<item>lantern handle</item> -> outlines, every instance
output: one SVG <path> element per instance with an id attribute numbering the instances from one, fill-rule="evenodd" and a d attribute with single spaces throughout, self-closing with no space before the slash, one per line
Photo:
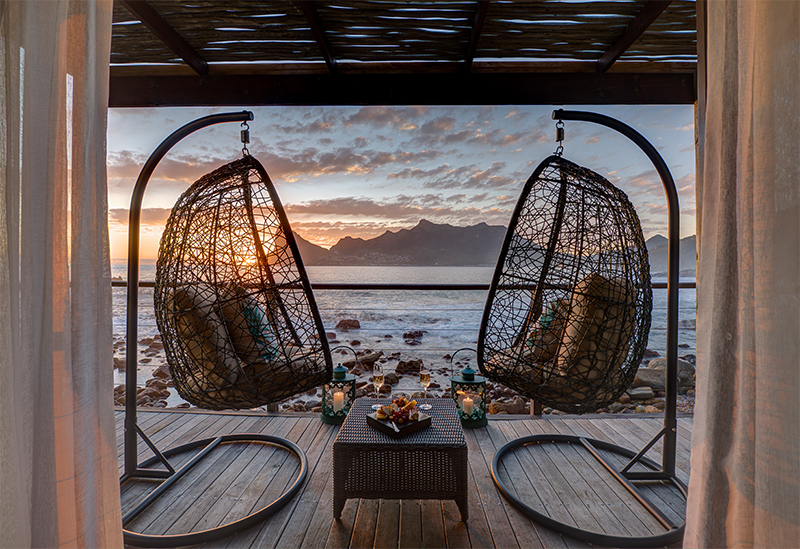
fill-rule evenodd
<path id="1" fill-rule="evenodd" d="M 350 347 L 346 345 L 340 345 L 331 349 L 331 355 L 333 355 L 333 352 L 337 350 L 342 348 L 350 350 L 354 355 L 355 359 L 355 363 L 356 365 L 360 364 L 360 361 L 358 360 L 358 356 L 356 351 Z M 338 364 L 341 366 L 341 362 Z"/>
<path id="2" fill-rule="evenodd" d="M 477 354 L 476 350 L 468 347 L 464 347 L 457 350 L 453 353 L 452 354 L 450 358 L 450 364 L 451 368 L 450 377 L 453 377 L 454 373 L 453 367 L 455 360 L 455 355 L 462 351 L 471 351 Z"/>

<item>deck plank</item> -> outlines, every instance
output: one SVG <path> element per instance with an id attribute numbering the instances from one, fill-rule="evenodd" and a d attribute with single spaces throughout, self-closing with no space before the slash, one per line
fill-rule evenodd
<path id="1" fill-rule="evenodd" d="M 350 549 L 372 549 L 374 544 L 380 500 L 372 499 L 358 499 L 359 503 L 354 525 L 352 531 L 352 536 L 350 542 Z"/>
<path id="2" fill-rule="evenodd" d="M 522 464 L 534 490 L 538 493 L 544 509 L 535 509 L 539 512 L 563 524 L 576 526 L 576 522 L 571 513 L 570 506 L 565 505 L 560 490 L 564 479 L 553 478 L 561 476 L 557 464 L 553 462 L 550 456 L 538 445 L 528 447 L 526 451 L 518 452 L 518 458 Z M 516 431 L 518 437 L 533 435 L 551 434 L 555 432 L 549 421 L 529 421 L 510 422 L 510 426 Z M 561 536 L 563 544 L 572 549 L 583 549 L 590 546 L 584 542 L 565 537 L 555 532 L 551 531 L 553 535 Z"/>
<path id="3" fill-rule="evenodd" d="M 263 445 L 231 484 L 225 489 L 225 495 L 218 500 L 201 520 L 208 523 L 216 521 L 218 525 L 229 523 L 247 516 L 254 512 L 254 502 L 273 480 L 270 468 L 273 463 L 282 460 L 285 456 L 285 451 L 273 445 Z M 273 418 L 272 422 L 259 425 L 259 433 L 285 438 L 296 423 L 289 418 Z M 242 531 L 229 538 L 225 538 L 206 543 L 203 547 L 223 548 L 233 543 L 235 547 L 239 537 L 247 531 Z M 257 529 L 257 525 L 250 528 Z"/>
<path id="4" fill-rule="evenodd" d="M 681 523 L 685 516 L 685 502 L 681 496 L 675 493 L 673 489 L 661 490 L 648 483 L 640 483 L 636 486 L 647 497 L 671 520 L 677 524 Z M 622 440 L 617 431 L 606 428 L 602 423 L 586 420 L 586 423 L 577 423 L 575 429 L 586 427 L 586 433 L 593 438 L 616 444 L 634 450 L 646 442 L 637 440 L 636 443 L 628 443 L 628 441 Z M 619 469 L 627 465 L 628 459 L 612 453 L 600 452 L 608 461 Z M 655 434 L 660 428 L 660 424 L 652 430 Z"/>
<path id="5" fill-rule="evenodd" d="M 563 417 L 491 419 L 487 427 L 465 431 L 469 452 L 468 480 L 470 520 L 463 524 L 456 504 L 450 500 L 348 500 L 339 521 L 332 519 L 332 444 L 339 427 L 321 424 L 316 416 L 148 410 L 138 412 L 139 424 L 159 448 L 173 447 L 191 440 L 244 431 L 267 433 L 289 439 L 303 448 L 308 464 L 308 476 L 301 491 L 286 506 L 257 525 L 231 536 L 204 544 L 202 548 L 346 548 L 423 547 L 474 548 L 539 547 L 573 549 L 589 547 L 583 542 L 565 537 L 534 522 L 510 505 L 500 494 L 491 477 L 491 463 L 496 451 L 509 440 L 531 434 L 563 433 L 591 437 L 633 449 L 641 447 L 659 431 L 663 422 L 657 417 L 617 416 Z M 511 491 L 535 509 L 562 522 L 585 528 L 592 524 L 606 533 L 640 536 L 655 531 L 654 519 L 640 508 L 587 452 L 571 445 L 547 444 L 521 448 L 505 454 L 498 473 Z M 300 464 L 287 451 L 268 444 L 248 442 L 224 445 L 214 451 L 207 465 L 199 465 L 131 525 L 164 532 L 193 531 L 233 521 L 276 499 L 295 478 Z M 683 522 L 686 503 L 673 487 L 660 485 L 639 487 L 672 521 Z M 693 418 L 680 417 L 677 444 L 677 475 L 687 482 Z M 126 483 L 121 490 L 124 512 L 158 483 L 139 479 Z M 120 470 L 123 466 L 124 413 L 118 410 L 115 420 Z M 152 455 L 144 443 L 138 440 L 137 451 L 140 460 Z M 608 453 L 607 458 L 620 467 L 627 459 Z M 177 466 L 186 461 L 192 453 L 169 458 Z M 650 457 L 660 462 L 660 441 Z"/>
<path id="6" fill-rule="evenodd" d="M 612 520 L 617 522 L 624 532 L 611 532 L 606 525 L 606 532 L 615 535 L 625 535 L 637 537 L 649 536 L 663 533 L 663 526 L 643 508 L 613 476 L 585 449 L 571 445 L 557 445 L 565 460 L 582 465 L 581 470 L 587 485 L 592 487 L 599 497 L 602 505 L 612 512 Z M 562 434 L 581 436 L 580 432 L 570 428 L 562 421 L 554 420 L 550 423 Z"/>
<path id="7" fill-rule="evenodd" d="M 153 441 L 161 451 L 196 439 L 203 439 L 229 433 L 228 428 L 232 425 L 238 425 L 243 418 L 234 416 L 191 416 L 175 421 L 178 428 L 172 429 L 162 438 L 157 438 Z M 147 494 L 158 486 L 158 481 L 135 480 L 127 482 L 122 488 L 122 509 L 124 513 Z M 195 454 L 192 452 L 188 452 L 169 459 L 174 468 L 178 469 Z M 141 463 L 144 457 L 149 457 L 153 453 L 141 442 L 140 447 L 139 462 Z M 163 469 L 162 465 L 158 464 L 156 468 Z"/>
<path id="8" fill-rule="evenodd" d="M 593 513 L 594 509 L 586 508 L 587 500 L 592 501 L 594 500 L 585 489 L 583 481 L 570 465 L 568 461 L 563 460 L 554 445 L 545 443 L 537 445 L 535 457 L 543 463 L 542 469 L 547 478 L 572 520 L 572 525 L 580 529 L 588 531 L 602 531 L 602 521 Z M 543 434 L 550 434 L 555 431 L 548 421 L 547 429 L 542 429 L 540 424 L 532 424 L 532 432 L 537 429 Z"/>
<path id="9" fill-rule="evenodd" d="M 401 500 L 400 505 L 400 510 L 399 541 L 398 545 L 400 549 L 415 549 L 423 546 L 422 541 L 422 526 L 423 516 L 421 512 L 421 507 L 420 500 Z"/>
<path id="10" fill-rule="evenodd" d="M 444 524 L 447 547 L 452 548 L 457 548 L 470 547 L 469 529 L 469 525 L 461 520 L 460 510 L 454 500 L 442 500 L 442 513 Z"/>
<path id="11" fill-rule="evenodd" d="M 514 496 L 539 513 L 551 516 L 548 510 L 550 503 L 556 497 L 554 493 L 537 491 L 529 475 L 542 476 L 541 471 L 530 455 L 519 455 L 528 453 L 512 451 L 506 454 L 501 463 L 505 465 L 498 473 L 504 484 Z M 561 535 L 543 526 L 538 525 L 531 520 L 531 526 L 536 532 L 541 546 L 554 549 L 568 547 Z M 509 441 L 520 437 L 519 433 L 514 429 L 511 422 L 497 422 L 500 430 L 504 433 Z M 546 488 L 550 487 L 549 483 L 546 483 Z"/>
<path id="12" fill-rule="evenodd" d="M 422 547 L 446 547 L 446 537 L 442 509 L 442 500 L 421 500 L 421 511 L 423 519 L 422 524 Z"/>
<path id="13" fill-rule="evenodd" d="M 287 450 L 281 449 L 272 453 L 259 474 L 262 483 L 252 485 L 251 496 L 246 500 L 252 504 L 248 513 L 257 511 L 279 498 L 295 480 L 300 471 L 300 462 Z M 271 547 L 283 530 L 286 520 L 286 513 L 291 511 L 303 496 L 302 491 L 285 506 L 266 518 L 264 522 L 238 532 L 227 547 Z M 296 444 L 306 455 L 307 465 L 309 462 L 309 445 L 320 432 L 319 424 L 308 418 L 303 418 L 296 421 L 290 421 L 291 428 L 284 438 Z"/>
<path id="14" fill-rule="evenodd" d="M 392 499 L 381 499 L 378 514 L 376 525 L 376 532 L 374 544 L 374 549 L 397 549 L 399 538 L 400 516 L 400 500 Z M 445 545 L 442 544 L 438 545 L 425 545 L 442 547 Z"/>
<path id="15" fill-rule="evenodd" d="M 502 506 L 501 497 L 494 486 L 490 473 L 485 464 L 475 430 L 465 430 L 465 436 L 468 446 L 470 472 L 475 484 L 475 490 L 469 492 L 470 520 L 470 531 L 472 526 L 472 520 L 480 518 L 486 521 L 488 538 L 481 543 L 476 544 L 470 535 L 472 547 L 481 546 L 515 548 L 519 546 L 513 533 L 511 524 Z M 478 509 L 478 513 L 472 512 L 475 505 Z M 483 520 L 479 522 L 483 526 Z"/>
<path id="16" fill-rule="evenodd" d="M 529 518 L 510 506 L 500 496 L 500 500 L 507 515 L 517 542 L 520 547 L 527 548 L 545 547 Z M 476 431 L 477 438 L 480 444 L 482 456 L 487 469 L 491 474 L 491 465 L 495 454 L 504 444 L 510 440 L 499 427 L 498 422 L 493 422 L 485 428 Z"/>
<path id="17" fill-rule="evenodd" d="M 310 423 L 300 437 L 295 440 L 296 445 L 306 454 L 307 465 L 309 477 L 304 484 L 302 493 L 265 521 L 250 547 L 269 548 L 275 547 L 284 532 L 291 539 L 296 539 L 294 547 L 302 541 L 302 532 L 295 531 L 290 528 L 293 516 L 297 514 L 298 520 L 307 522 L 315 505 L 315 499 L 312 494 L 306 501 L 305 489 L 309 489 L 309 479 L 313 476 L 318 463 L 324 451 L 331 442 L 332 430 L 323 424 L 316 418 L 310 419 Z M 276 473 L 276 478 L 282 479 L 281 495 L 286 491 L 299 472 L 299 467 L 290 475 L 290 469 L 284 465 Z M 310 509 L 305 515 L 297 511 L 302 503 L 301 509 Z M 280 495 L 275 493 L 273 499 Z"/>
<path id="18" fill-rule="evenodd" d="M 242 445 L 225 445 L 214 449 L 215 459 L 206 459 L 199 462 L 172 488 L 166 492 L 130 523 L 132 529 L 146 534 L 159 535 L 170 533 L 184 533 L 171 531 L 171 526 L 180 520 L 185 513 L 193 514 L 195 508 L 207 506 L 204 494 L 213 484 L 216 479 L 223 471 L 233 457 L 243 450 Z M 258 418 L 245 418 L 237 426 L 254 423 Z"/>
<path id="19" fill-rule="evenodd" d="M 274 547 L 299 547 L 306 536 L 315 511 L 322 499 L 323 492 L 327 479 L 327 472 L 331 471 L 332 455 L 330 448 L 338 429 L 326 424 L 316 422 L 319 429 L 316 438 L 307 452 L 309 479 L 304 487 L 303 494 L 290 513 L 291 518 Z M 325 510 L 332 514 L 331 506 L 326 506 Z"/>

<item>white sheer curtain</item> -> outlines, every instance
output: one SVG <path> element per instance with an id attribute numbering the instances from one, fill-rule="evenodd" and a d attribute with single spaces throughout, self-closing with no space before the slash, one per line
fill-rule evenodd
<path id="1" fill-rule="evenodd" d="M 108 248 L 105 145 L 112 0 L 0 0 L 0 275 L 0 547 L 122 547 L 118 475 L 112 398 L 111 301 Z"/>
<path id="2" fill-rule="evenodd" d="M 800 543 L 800 2 L 775 0 L 712 0 L 698 6 L 705 18 L 705 40 L 699 47 L 705 56 L 698 113 L 700 136 L 698 182 L 699 226 L 698 305 L 698 399 L 695 413 L 685 547 L 798 547 Z"/>

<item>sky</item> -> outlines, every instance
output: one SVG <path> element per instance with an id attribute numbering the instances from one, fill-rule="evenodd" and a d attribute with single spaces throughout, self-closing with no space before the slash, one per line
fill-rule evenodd
<path id="1" fill-rule="evenodd" d="M 422 219 L 463 227 L 482 223 L 507 226 L 522 187 L 538 164 L 555 151 L 555 122 L 550 118 L 555 106 L 409 107 L 256 107 L 250 127 L 249 152 L 261 162 L 275 184 L 293 230 L 307 240 L 327 248 L 345 236 L 371 238 L 388 231 L 411 228 Z M 125 259 L 127 252 L 127 224 L 132 188 L 144 162 L 163 139 L 187 122 L 212 113 L 242 111 L 238 108 L 211 108 L 110 109 L 108 127 L 109 221 L 112 259 Z M 640 218 L 645 238 L 667 233 L 667 206 L 663 187 L 653 165 L 638 147 L 616 131 L 592 123 L 567 121 L 563 157 L 600 174 L 627 193 Z M 158 241 L 171 208 L 182 192 L 201 176 L 241 156 L 240 123 L 228 123 L 202 129 L 179 142 L 159 164 L 148 185 L 143 202 L 140 256 L 144 260 L 157 258 Z M 681 238 L 695 233 L 695 165 L 693 111 L 692 105 L 671 106 L 574 106 L 569 110 L 588 110 L 617 118 L 636 129 L 656 147 L 671 171 L 679 193 Z"/>

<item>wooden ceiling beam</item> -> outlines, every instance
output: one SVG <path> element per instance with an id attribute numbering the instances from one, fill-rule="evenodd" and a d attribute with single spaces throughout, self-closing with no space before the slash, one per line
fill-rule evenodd
<path id="1" fill-rule="evenodd" d="M 465 59 L 465 68 L 464 72 L 470 72 L 473 62 L 482 30 L 489 4 L 489 0 L 478 0 L 475 16 L 471 30 L 469 42 Z"/>
<path id="2" fill-rule="evenodd" d="M 313 1 L 296 1 L 295 3 L 301 8 L 309 24 L 314 37 L 331 74 L 336 74 L 338 70 L 337 63 L 326 35 L 323 29 L 321 20 Z"/>
<path id="3" fill-rule="evenodd" d="M 672 0 L 648 0 L 643 8 L 630 22 L 619 37 L 612 45 L 596 62 L 596 72 L 601 73 L 606 72 L 623 53 L 641 36 L 669 5 Z"/>
<path id="4" fill-rule="evenodd" d="M 198 74 L 202 76 L 209 74 L 208 64 L 180 34 L 160 16 L 158 12 L 145 0 L 119 0 L 120 4 L 136 17 L 158 38 L 171 50 L 180 57 Z"/>
<path id="5" fill-rule="evenodd" d="M 109 107 L 208 106 L 289 106 L 411 105 L 567 105 L 590 104 L 693 104 L 696 96 L 694 73 L 572 73 L 460 74 L 444 73 L 418 74 L 343 75 L 212 75 L 201 78 L 194 76 L 118 76 L 111 68 Z"/>

